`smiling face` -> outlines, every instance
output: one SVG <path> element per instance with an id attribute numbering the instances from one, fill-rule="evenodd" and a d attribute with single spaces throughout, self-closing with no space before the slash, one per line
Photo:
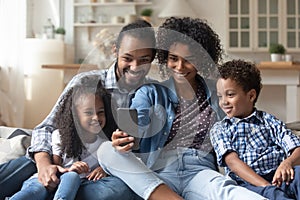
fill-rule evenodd
<path id="1" fill-rule="evenodd" d="M 244 91 L 241 86 L 240 86 L 233 80 L 229 78 L 227 79 L 220 78 L 217 82 L 217 94 L 219 98 L 219 104 L 222 109 L 226 114 L 227 116 L 231 118 L 231 117 L 244 118 L 248 116 L 253 112 L 254 106 L 254 101 L 256 98 L 256 91 L 253 89 L 247 92 Z"/>
<path id="2" fill-rule="evenodd" d="M 105 125 L 106 121 L 104 106 L 103 100 L 99 97 L 94 95 L 95 94 L 84 94 L 79 97 L 75 103 L 76 103 L 76 110 L 79 121 L 80 124 L 82 128 L 86 133 L 90 133 L 92 135 L 97 135 Z M 85 138 L 85 135 L 82 136 Z"/>
<path id="3" fill-rule="evenodd" d="M 171 72 L 176 82 L 181 83 L 179 82 L 184 82 L 188 81 L 191 85 L 193 85 L 195 81 L 195 77 L 197 73 L 197 71 L 194 66 L 193 62 L 195 61 L 195 56 L 190 52 L 189 47 L 188 45 L 181 43 L 176 43 L 172 45 L 171 44 L 169 51 L 167 62 L 167 65 Z"/>
<path id="4" fill-rule="evenodd" d="M 148 73 L 150 69 L 153 58 L 154 57 L 152 49 L 150 48 L 152 44 L 151 42 L 144 39 L 143 40 L 135 38 L 129 35 L 125 35 L 120 43 L 120 47 L 118 51 L 118 61 L 117 76 L 119 80 L 119 83 L 121 87 L 133 89 L 139 86 L 143 81 L 145 77 Z"/>

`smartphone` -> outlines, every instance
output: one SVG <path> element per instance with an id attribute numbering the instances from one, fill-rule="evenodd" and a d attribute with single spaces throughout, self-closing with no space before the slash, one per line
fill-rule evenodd
<path id="1" fill-rule="evenodd" d="M 135 138 L 134 142 L 134 146 L 132 148 L 133 150 L 139 148 L 138 129 L 138 122 L 137 111 L 136 109 L 126 108 L 118 108 L 117 111 L 117 122 L 119 129 L 125 132 L 129 135 Z M 122 144 L 125 145 L 127 144 Z"/>

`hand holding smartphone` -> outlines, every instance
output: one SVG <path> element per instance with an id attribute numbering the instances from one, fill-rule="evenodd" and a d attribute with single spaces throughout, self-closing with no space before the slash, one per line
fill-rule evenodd
<path id="1" fill-rule="evenodd" d="M 135 138 L 134 142 L 134 146 L 131 148 L 134 150 L 139 148 L 138 129 L 138 124 L 137 111 L 136 109 L 124 108 L 118 108 L 117 111 L 117 122 L 119 129 L 125 132 L 130 136 L 134 137 Z M 122 144 L 125 145 L 127 144 Z"/>

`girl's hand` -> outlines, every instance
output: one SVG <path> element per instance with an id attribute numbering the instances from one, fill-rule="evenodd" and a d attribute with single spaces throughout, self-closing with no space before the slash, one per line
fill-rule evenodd
<path id="1" fill-rule="evenodd" d="M 288 183 L 294 179 L 294 171 L 291 164 L 288 160 L 284 160 L 279 166 L 276 171 L 273 178 L 272 182 L 272 186 L 273 185 L 280 187 L 283 182 L 286 182 L 287 185 L 290 184 Z"/>
<path id="2" fill-rule="evenodd" d="M 90 180 L 96 181 L 107 176 L 107 175 L 103 169 L 99 166 L 100 167 L 98 167 L 92 171 L 89 175 L 86 176 L 87 179 Z"/>
<path id="3" fill-rule="evenodd" d="M 116 148 L 115 149 L 121 152 L 125 152 L 130 151 L 134 144 L 134 137 L 128 136 L 128 134 L 118 129 L 117 130 L 113 132 L 112 137 L 112 146 Z"/>
<path id="4" fill-rule="evenodd" d="M 74 171 L 78 173 L 78 174 L 87 173 L 89 172 L 89 167 L 87 163 L 81 161 L 77 161 L 73 163 L 72 166 L 67 170 L 70 171 Z"/>

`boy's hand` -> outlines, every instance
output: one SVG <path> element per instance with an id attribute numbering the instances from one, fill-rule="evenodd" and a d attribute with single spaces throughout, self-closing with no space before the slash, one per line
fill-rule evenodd
<path id="1" fill-rule="evenodd" d="M 89 167 L 87 163 L 81 161 L 77 161 L 73 163 L 72 166 L 67 170 L 70 171 L 74 171 L 78 173 L 78 174 L 87 173 L 89 172 Z"/>
<path id="2" fill-rule="evenodd" d="M 92 171 L 89 175 L 86 176 L 87 179 L 90 180 L 96 181 L 107 176 L 107 175 L 103 169 L 99 166 L 100 167 L 98 167 Z"/>
<path id="3" fill-rule="evenodd" d="M 288 185 L 290 181 L 292 181 L 294 178 L 294 171 L 292 167 L 292 165 L 288 160 L 284 160 L 279 166 L 276 171 L 273 178 L 272 182 L 272 186 L 273 185 L 280 187 L 283 182 L 284 182 Z"/>
<path id="4" fill-rule="evenodd" d="M 112 137 L 112 146 L 116 148 L 116 150 L 117 150 L 121 152 L 125 152 L 130 151 L 134 144 L 134 137 L 128 136 L 128 134 L 118 129 L 117 130 L 113 132 Z"/>

